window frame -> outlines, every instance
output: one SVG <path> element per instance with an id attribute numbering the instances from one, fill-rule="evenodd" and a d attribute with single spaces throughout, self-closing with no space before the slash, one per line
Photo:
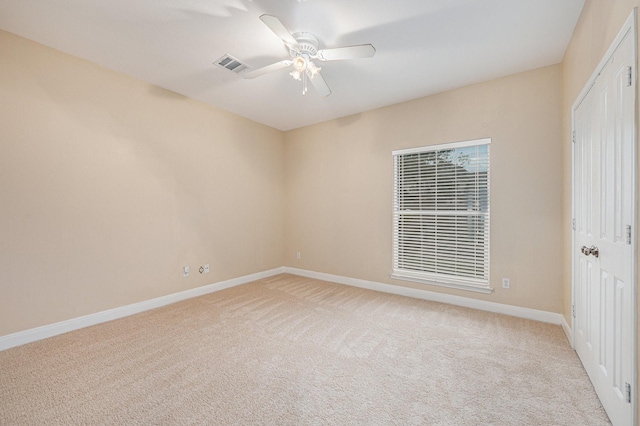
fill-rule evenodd
<path id="1" fill-rule="evenodd" d="M 391 277 L 396 279 L 490 294 L 493 290 L 490 285 L 490 166 L 490 151 L 491 137 L 473 140 L 411 148 L 392 151 L 393 165 L 393 191 L 392 212 L 393 220 L 392 261 L 392 270 Z M 419 211 L 405 210 L 400 210 L 399 194 L 399 178 L 398 161 L 399 157 L 412 154 L 433 153 L 464 148 L 476 147 L 486 145 L 486 188 L 476 189 L 474 194 L 479 200 L 481 190 L 486 190 L 486 212 L 482 209 L 470 210 L 469 217 L 483 217 L 483 240 L 484 253 L 483 262 L 484 266 L 482 278 L 445 274 L 434 272 L 410 270 L 402 268 L 399 261 L 401 248 L 400 237 L 401 218 L 410 215 L 417 216 L 422 220 L 430 215 L 434 217 L 450 217 L 456 220 L 465 215 L 465 210 L 460 210 L 461 214 L 439 213 L 437 208 L 431 212 L 427 213 Z M 434 247 L 442 248 L 442 244 L 434 242 Z M 427 270 L 424 263 L 417 266 Z M 407 177 L 401 185 L 406 185 Z M 433 228 L 437 231 L 438 228 L 436 224 Z M 475 180 L 479 179 L 476 173 Z M 405 252 L 411 252 L 410 248 Z"/>

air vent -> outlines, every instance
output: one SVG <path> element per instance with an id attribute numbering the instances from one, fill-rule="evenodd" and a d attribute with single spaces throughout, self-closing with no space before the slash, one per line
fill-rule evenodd
<path id="1" fill-rule="evenodd" d="M 232 56 L 227 54 L 215 61 L 214 63 L 221 67 L 234 72 L 239 73 L 250 67 Z"/>

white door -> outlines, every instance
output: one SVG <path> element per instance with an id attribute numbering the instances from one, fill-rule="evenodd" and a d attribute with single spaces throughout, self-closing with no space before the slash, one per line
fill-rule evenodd
<path id="1" fill-rule="evenodd" d="M 634 322 L 635 316 L 634 250 L 635 238 L 635 193 L 635 59 L 633 32 L 630 28 L 606 62 L 588 93 L 574 110 L 574 212 L 575 228 L 573 242 L 574 342 L 576 350 L 613 425 L 632 425 L 634 420 L 635 352 Z"/>

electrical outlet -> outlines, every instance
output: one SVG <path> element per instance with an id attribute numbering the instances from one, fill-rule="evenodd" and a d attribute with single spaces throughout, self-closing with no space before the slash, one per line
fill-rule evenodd
<path id="1" fill-rule="evenodd" d="M 296 259 L 299 260 L 301 259 L 301 253 L 298 251 L 296 254 Z"/>
<path id="2" fill-rule="evenodd" d="M 502 278 L 502 288 L 506 289 L 510 289 L 510 279 L 508 278 Z"/>
<path id="3" fill-rule="evenodd" d="M 204 267 L 204 273 L 209 273 L 210 271 L 210 266 L 209 264 L 205 264 Z"/>
<path id="4" fill-rule="evenodd" d="M 183 269 L 183 277 L 188 277 L 189 275 L 190 270 L 189 266 L 184 266 Z"/>

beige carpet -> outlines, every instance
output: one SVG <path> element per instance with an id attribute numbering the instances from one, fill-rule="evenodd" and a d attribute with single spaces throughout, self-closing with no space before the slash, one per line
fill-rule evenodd
<path id="1" fill-rule="evenodd" d="M 601 425 L 610 424 L 580 363 L 558 326 L 379 293 L 288 275 L 281 275 L 12 349 L 0 353 L 0 425 L 85 424 L 245 424 L 490 425 Z"/>

